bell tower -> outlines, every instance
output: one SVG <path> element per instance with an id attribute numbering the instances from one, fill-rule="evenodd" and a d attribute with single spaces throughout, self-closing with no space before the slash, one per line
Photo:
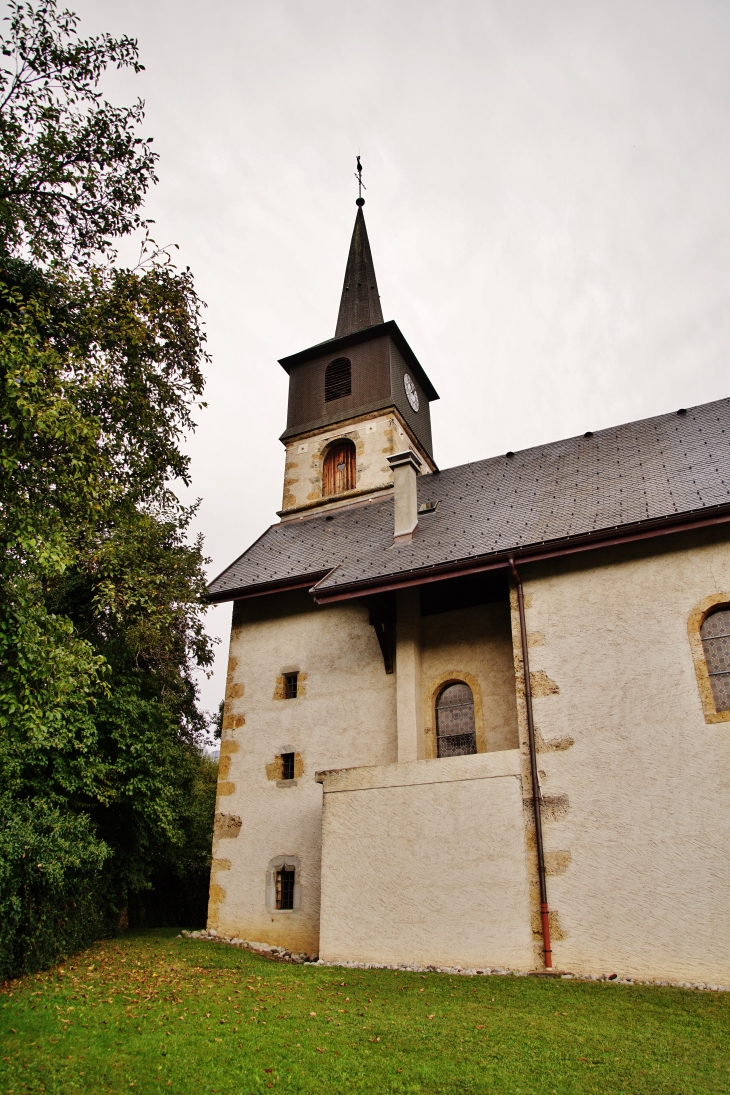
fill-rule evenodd
<path id="1" fill-rule="evenodd" d="M 410 448 L 422 460 L 421 474 L 437 471 L 432 452 L 430 403 L 439 396 L 394 320 L 384 321 L 363 210 L 364 199 L 360 196 L 348 257 L 335 334 L 332 339 L 279 360 L 289 377 L 287 426 L 280 439 L 287 449 L 282 509 L 278 512 L 282 520 L 296 519 L 315 512 L 367 500 L 393 488 L 393 472 L 387 458 Z"/>

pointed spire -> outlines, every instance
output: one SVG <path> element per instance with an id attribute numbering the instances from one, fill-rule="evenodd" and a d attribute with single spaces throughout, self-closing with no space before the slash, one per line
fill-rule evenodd
<path id="1" fill-rule="evenodd" d="M 348 259 L 335 336 L 337 338 L 383 322 L 383 317 L 372 258 L 362 207 L 364 199 L 360 196 L 357 200 L 358 209 Z"/>

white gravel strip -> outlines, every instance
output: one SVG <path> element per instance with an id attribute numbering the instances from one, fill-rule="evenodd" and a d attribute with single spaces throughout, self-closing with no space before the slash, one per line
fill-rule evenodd
<path id="1" fill-rule="evenodd" d="M 346 969 L 385 969 L 418 973 L 432 972 L 464 976 L 550 976 L 566 980 L 601 981 L 616 984 L 637 984 L 681 988 L 717 992 L 730 992 L 730 986 L 700 982 L 656 980 L 620 976 L 614 973 L 601 975 L 581 975 L 568 972 L 557 972 L 549 974 L 544 971 L 526 970 L 514 970 L 498 967 L 475 968 L 424 966 L 416 964 L 387 964 L 344 962 L 324 962 L 315 955 L 293 952 L 284 948 L 236 937 L 230 938 L 221 935 L 212 928 L 196 931 L 184 931 L 177 937 L 221 943 L 245 949 L 265 957 L 271 957 L 297 964 Z"/>

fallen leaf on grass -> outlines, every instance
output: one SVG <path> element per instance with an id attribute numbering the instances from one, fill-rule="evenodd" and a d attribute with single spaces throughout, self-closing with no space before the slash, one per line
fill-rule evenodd
<path id="1" fill-rule="evenodd" d="M 435 1018 L 435 1013 L 433 1014 L 427 1016 L 427 1017 L 429 1020 Z"/>
<path id="2" fill-rule="evenodd" d="M 315 1047 L 317 1052 L 322 1053 L 326 1052 L 325 1051 L 325 1048 Z"/>
<path id="3" fill-rule="evenodd" d="M 369 1039 L 372 1042 L 380 1042 L 380 1038 L 379 1036 L 377 1037 L 373 1037 Z"/>

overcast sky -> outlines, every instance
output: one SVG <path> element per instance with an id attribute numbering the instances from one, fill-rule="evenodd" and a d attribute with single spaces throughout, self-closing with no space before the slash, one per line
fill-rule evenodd
<path id="1" fill-rule="evenodd" d="M 145 74 L 106 81 L 112 101 L 140 94 L 147 103 L 146 135 L 154 136 L 161 181 L 146 205 L 160 243 L 176 242 L 208 305 L 209 405 L 189 446 L 212 578 L 271 524 L 281 503 L 287 378 L 276 359 L 333 336 L 355 206 L 354 155 L 361 153 L 367 190 L 365 212 L 385 318 L 396 320 L 442 396 L 432 407 L 436 461 L 446 467 L 727 396 L 727 348 L 730 343 L 730 7 L 726 0 L 447 0 L 282 0 L 66 0 L 82 17 L 83 32 L 127 33 L 138 38 Z M 213 711 L 222 695 L 230 605 L 211 611 L 210 629 L 222 638 L 218 672 L 203 687 L 204 706 Z"/>

